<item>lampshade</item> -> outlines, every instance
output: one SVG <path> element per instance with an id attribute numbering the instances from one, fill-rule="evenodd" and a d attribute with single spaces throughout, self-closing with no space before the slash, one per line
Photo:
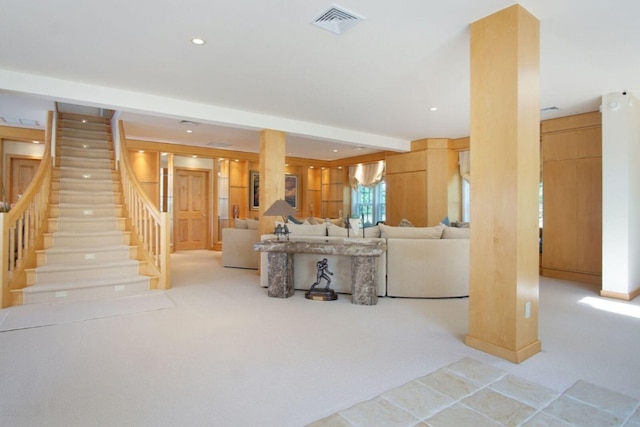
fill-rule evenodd
<path id="1" fill-rule="evenodd" d="M 290 215 L 295 215 L 295 211 L 287 201 L 281 199 L 274 202 L 263 214 L 265 216 L 279 216 L 286 217 Z"/>

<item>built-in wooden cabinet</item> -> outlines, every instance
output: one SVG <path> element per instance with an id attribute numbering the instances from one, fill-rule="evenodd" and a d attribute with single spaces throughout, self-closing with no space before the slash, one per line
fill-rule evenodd
<path id="1" fill-rule="evenodd" d="M 542 141 L 543 211 L 543 223 L 541 268 L 542 275 L 597 284 L 601 284 L 602 263 L 602 137 L 600 113 L 590 113 L 546 121 L 542 123 L 541 134 Z"/>

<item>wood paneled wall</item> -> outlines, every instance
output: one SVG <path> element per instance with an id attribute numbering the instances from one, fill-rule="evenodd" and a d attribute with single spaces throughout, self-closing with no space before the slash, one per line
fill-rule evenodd
<path id="1" fill-rule="evenodd" d="M 546 121 L 542 123 L 541 132 L 543 160 L 543 190 L 544 194 L 543 217 L 542 274 L 546 276 L 579 281 L 601 285 L 602 265 L 602 133 L 600 112 L 595 112 Z"/>
<path id="2" fill-rule="evenodd" d="M 128 154 L 130 163 L 135 174 L 145 193 L 150 199 L 156 207 L 160 207 L 159 203 L 160 185 L 160 174 L 159 170 L 160 166 L 159 151 L 141 151 L 129 150 Z"/>

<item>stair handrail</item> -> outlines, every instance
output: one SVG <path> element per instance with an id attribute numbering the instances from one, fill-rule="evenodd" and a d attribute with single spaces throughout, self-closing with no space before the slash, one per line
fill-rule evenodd
<path id="1" fill-rule="evenodd" d="M 56 116 L 53 111 L 48 111 L 47 116 L 45 134 L 45 146 L 42 159 L 33 179 L 20 198 L 8 211 L 0 213 L 2 226 L 0 230 L 1 236 L 0 256 L 2 268 L 2 278 L 0 298 L 0 309 L 12 305 L 11 290 L 20 289 L 26 285 L 26 274 L 25 269 L 35 267 L 36 263 L 36 250 L 40 248 L 42 244 L 43 235 L 46 230 L 53 165 L 53 159 L 51 153 L 53 135 L 55 131 L 54 124 Z"/>
<path id="2" fill-rule="evenodd" d="M 129 162 L 128 156 L 124 155 L 127 151 L 124 143 L 125 135 L 122 120 L 117 120 L 117 142 L 121 154 L 117 164 L 121 178 L 121 182 L 123 189 L 123 198 L 128 218 L 141 247 L 145 252 L 144 256 L 151 262 L 159 277 L 158 289 L 170 289 L 170 249 L 169 218 L 167 212 L 161 212 L 154 204 L 144 191 L 135 175 Z"/>

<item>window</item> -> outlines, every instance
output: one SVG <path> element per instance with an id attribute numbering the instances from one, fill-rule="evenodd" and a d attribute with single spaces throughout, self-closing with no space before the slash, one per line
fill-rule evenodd
<path id="1" fill-rule="evenodd" d="M 369 226 L 374 225 L 380 221 L 385 221 L 386 215 L 386 182 L 383 180 L 375 186 L 370 188 L 358 184 L 357 190 L 352 190 L 352 215 L 362 219 L 365 226 Z"/>
<path id="2" fill-rule="evenodd" d="M 470 222 L 470 183 L 466 179 L 462 179 L 462 222 Z"/>

